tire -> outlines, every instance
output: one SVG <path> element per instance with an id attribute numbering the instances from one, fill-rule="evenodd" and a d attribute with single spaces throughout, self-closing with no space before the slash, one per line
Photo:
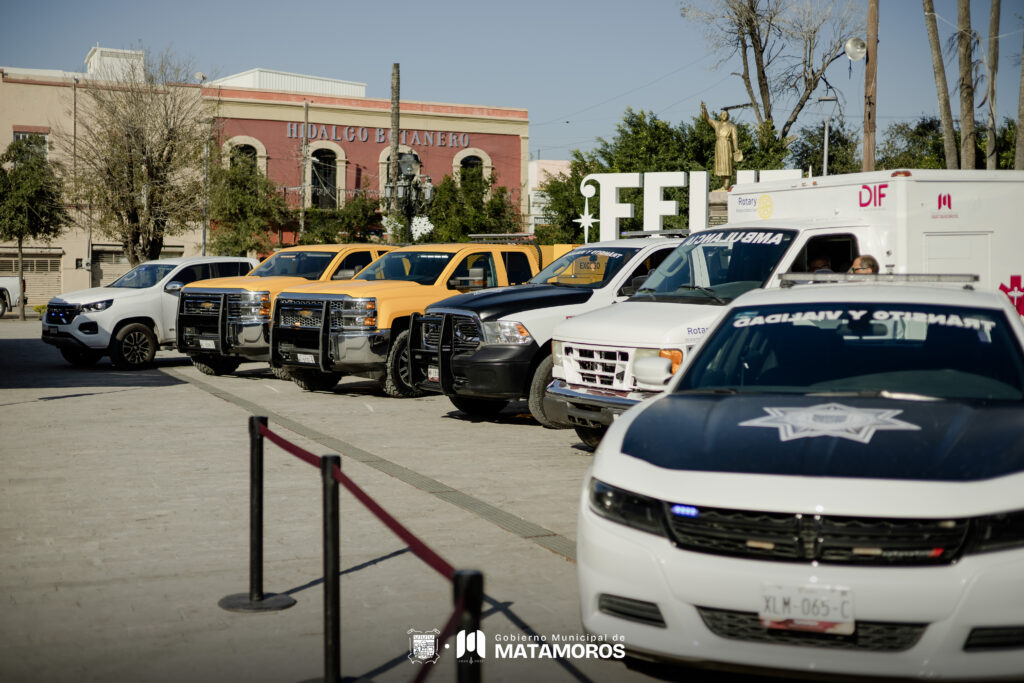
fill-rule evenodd
<path id="1" fill-rule="evenodd" d="M 604 426 L 597 428 L 577 426 L 574 428 L 578 436 L 585 445 L 593 449 L 597 448 L 607 430 Z"/>
<path id="2" fill-rule="evenodd" d="M 450 396 L 449 399 L 454 406 L 461 411 L 471 416 L 485 418 L 492 418 L 499 414 L 508 404 L 508 401 L 497 399 L 486 399 L 454 396 Z"/>
<path id="3" fill-rule="evenodd" d="M 547 418 L 543 407 L 545 391 L 552 380 L 552 373 L 553 359 L 550 354 L 542 360 L 535 370 L 530 386 L 528 400 L 528 406 L 531 414 L 537 422 L 546 428 L 556 429 L 562 428 Z"/>
<path id="4" fill-rule="evenodd" d="M 409 330 L 403 330 L 394 340 L 388 354 L 385 370 L 385 375 L 382 383 L 384 392 L 389 396 L 397 398 L 410 398 L 424 395 L 423 391 L 411 385 L 409 374 L 409 346 L 410 334 Z"/>
<path id="5" fill-rule="evenodd" d="M 240 361 L 234 358 L 209 355 L 197 355 L 191 357 L 193 365 L 202 373 L 206 375 L 217 376 L 232 373 L 239 367 Z"/>
<path id="6" fill-rule="evenodd" d="M 154 332 L 146 325 L 139 323 L 134 323 L 123 326 L 117 333 L 110 346 L 110 355 L 113 365 L 120 369 L 135 370 L 145 368 L 152 364 L 158 347 L 158 343 Z"/>
<path id="7" fill-rule="evenodd" d="M 60 348 L 59 350 L 63 358 L 72 365 L 76 367 L 89 367 L 95 365 L 103 356 L 103 352 L 84 349 L 68 348 Z"/>
<path id="8" fill-rule="evenodd" d="M 286 367 L 273 367 L 272 365 L 271 369 L 272 373 L 277 379 L 284 380 L 290 380 L 292 375 L 290 370 Z"/>
<path id="9" fill-rule="evenodd" d="M 0 292 L 0 317 L 6 314 L 9 306 L 5 292 Z"/>
<path id="10" fill-rule="evenodd" d="M 339 381 L 343 373 L 339 372 L 332 372 L 326 373 L 319 370 L 315 370 L 302 368 L 297 368 L 290 371 L 290 379 L 301 388 L 306 391 L 326 391 L 332 389 Z"/>

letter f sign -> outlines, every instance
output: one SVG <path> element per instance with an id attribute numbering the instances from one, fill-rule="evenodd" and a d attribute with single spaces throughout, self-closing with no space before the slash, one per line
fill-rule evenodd
<path id="1" fill-rule="evenodd" d="M 462 630 L 457 634 L 456 641 L 456 657 L 461 658 L 468 654 L 475 654 L 480 658 L 485 658 L 486 642 L 486 638 L 482 631 L 469 632 Z"/>

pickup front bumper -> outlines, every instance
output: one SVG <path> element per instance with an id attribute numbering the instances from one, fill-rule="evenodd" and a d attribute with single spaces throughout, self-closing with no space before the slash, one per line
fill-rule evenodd
<path id="1" fill-rule="evenodd" d="M 571 386 L 561 379 L 555 379 L 547 388 L 544 401 L 544 411 L 546 416 L 557 425 L 565 427 L 584 427 L 597 428 L 610 425 L 616 417 L 641 401 L 647 396 L 636 397 L 635 392 L 628 396 L 616 391 L 601 392 L 595 389 L 582 390 Z"/>
<path id="2" fill-rule="evenodd" d="M 232 310 L 233 297 L 239 297 L 239 290 L 225 289 L 183 290 L 179 296 L 178 315 L 176 329 L 176 345 L 179 352 L 194 355 L 200 354 L 241 357 L 249 360 L 266 361 L 269 357 L 269 321 L 239 318 Z"/>
<path id="3" fill-rule="evenodd" d="M 448 395 L 503 400 L 517 400 L 528 395 L 532 366 L 540 351 L 536 343 L 520 345 L 504 344 L 483 344 L 478 318 L 462 312 L 430 312 L 423 315 L 415 315 L 412 322 L 410 342 L 411 382 L 422 390 Z"/>

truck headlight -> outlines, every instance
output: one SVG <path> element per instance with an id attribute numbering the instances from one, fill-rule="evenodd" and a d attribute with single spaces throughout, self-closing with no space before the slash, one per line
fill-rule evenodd
<path id="1" fill-rule="evenodd" d="M 559 340 L 552 340 L 552 357 L 553 367 L 560 367 L 563 360 L 563 342 Z"/>
<path id="2" fill-rule="evenodd" d="M 370 331 L 377 329 L 377 305 L 376 298 L 371 297 L 365 298 L 355 298 L 347 297 L 331 302 L 330 310 L 331 324 L 331 329 L 354 329 Z"/>
<path id="3" fill-rule="evenodd" d="M 634 361 L 647 357 L 657 357 L 666 358 L 671 361 L 671 371 L 673 374 L 677 371 L 681 364 L 683 359 L 683 350 L 672 348 L 657 349 L 649 348 L 642 348 L 636 350 L 634 354 Z"/>
<path id="4" fill-rule="evenodd" d="M 84 304 L 80 307 L 83 312 L 99 312 L 107 309 L 113 304 L 113 299 L 110 299 Z"/>
<path id="5" fill-rule="evenodd" d="M 271 302 L 269 291 L 244 291 L 237 295 L 232 295 L 229 300 L 234 313 L 242 322 L 270 322 Z"/>
<path id="6" fill-rule="evenodd" d="M 643 531 L 659 535 L 665 535 L 663 519 L 664 515 L 661 503 L 657 500 L 608 485 L 592 477 L 590 481 L 590 507 L 595 513 L 612 521 Z"/>
<path id="7" fill-rule="evenodd" d="M 532 343 L 533 339 L 526 327 L 521 323 L 514 321 L 491 321 L 482 323 L 484 342 L 490 344 L 502 344 L 519 345 Z"/>

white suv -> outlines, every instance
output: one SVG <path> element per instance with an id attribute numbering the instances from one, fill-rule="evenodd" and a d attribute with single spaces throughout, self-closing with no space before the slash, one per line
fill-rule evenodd
<path id="1" fill-rule="evenodd" d="M 623 413 L 611 426 L 598 448 L 580 500 L 577 556 L 582 619 L 587 632 L 621 634 L 635 657 L 697 660 L 816 673 L 926 678 L 1024 678 L 1024 327 L 1005 295 L 961 289 L 868 283 L 802 286 L 789 290 L 755 290 L 732 303 L 662 394 Z M 636 363 L 646 382 L 660 383 L 671 376 L 670 359 L 653 357 Z"/>
<path id="2" fill-rule="evenodd" d="M 164 259 L 142 263 L 109 285 L 62 294 L 49 301 L 42 323 L 42 341 L 56 346 L 67 361 L 76 366 L 92 365 L 105 355 L 109 355 L 114 366 L 125 369 L 145 368 L 152 362 L 159 347 L 173 345 L 179 290 L 186 284 L 216 277 L 227 277 L 247 274 L 257 263 L 257 259 L 234 257 L 192 257 Z"/>

